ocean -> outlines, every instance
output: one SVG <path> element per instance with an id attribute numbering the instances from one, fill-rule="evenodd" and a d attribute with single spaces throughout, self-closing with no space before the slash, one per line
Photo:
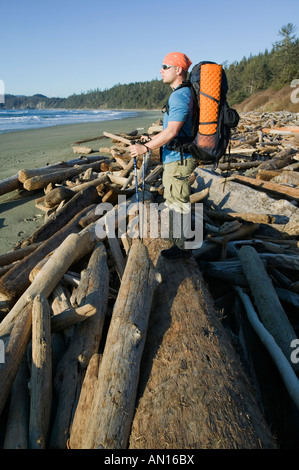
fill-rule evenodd
<path id="1" fill-rule="evenodd" d="M 85 110 L 74 109 L 70 110 L 64 109 L 44 109 L 40 110 L 36 109 L 0 109 L 0 134 L 17 131 L 21 131 L 60 125 L 94 122 L 119 119 L 123 119 L 129 117 L 136 117 L 139 112 L 132 111 L 110 110 Z"/>

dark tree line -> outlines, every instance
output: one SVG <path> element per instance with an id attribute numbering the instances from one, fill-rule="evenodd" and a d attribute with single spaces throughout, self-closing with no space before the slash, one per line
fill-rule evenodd
<path id="1" fill-rule="evenodd" d="M 249 96 L 260 91 L 266 90 L 268 88 L 280 89 L 286 85 L 290 85 L 293 80 L 299 78 L 299 39 L 295 35 L 296 27 L 290 23 L 281 28 L 278 34 L 280 38 L 274 45 L 270 53 L 268 50 L 255 56 L 245 57 L 239 62 L 232 63 L 229 67 L 225 67 L 229 85 L 229 90 L 228 97 L 230 104 L 240 103 Z"/>
<path id="2" fill-rule="evenodd" d="M 278 33 L 280 39 L 274 44 L 271 51 L 265 50 L 265 52 L 248 58 L 244 58 L 239 62 L 234 62 L 230 65 L 224 64 L 229 86 L 228 100 L 231 105 L 239 103 L 254 93 L 270 88 L 279 89 L 286 85 L 290 85 L 293 79 L 299 79 L 299 39 L 295 34 L 296 28 L 291 22 L 280 29 Z M 43 95 L 35 95 L 30 97 L 5 95 L 5 108 L 59 108 L 72 109 L 76 108 L 99 109 L 160 109 L 167 102 L 171 89 L 160 80 L 154 80 L 145 82 L 138 82 L 127 84 L 118 84 L 109 89 L 88 91 L 79 95 L 74 94 L 66 98 L 48 98 Z"/>

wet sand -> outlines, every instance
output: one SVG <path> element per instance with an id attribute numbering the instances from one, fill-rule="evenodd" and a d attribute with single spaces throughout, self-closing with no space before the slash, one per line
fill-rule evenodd
<path id="1" fill-rule="evenodd" d="M 13 132 L 0 135 L 0 181 L 16 174 L 22 169 L 38 168 L 61 161 L 71 160 L 79 156 L 74 154 L 72 144 L 77 141 L 102 136 L 104 131 L 112 133 L 127 132 L 142 128 L 141 132 L 146 132 L 149 126 L 163 115 L 158 111 L 139 111 L 137 117 L 92 123 L 57 126 L 34 130 Z M 43 222 L 44 212 L 35 207 L 35 199 L 43 195 L 43 191 L 37 191 L 29 194 L 24 191 L 22 195 L 15 191 L 0 196 L 0 255 L 10 251 L 19 243 L 32 234 Z M 111 145 L 110 139 L 104 138 L 100 140 L 95 140 L 82 145 L 90 147 L 96 152 L 102 147 L 106 147 Z"/>

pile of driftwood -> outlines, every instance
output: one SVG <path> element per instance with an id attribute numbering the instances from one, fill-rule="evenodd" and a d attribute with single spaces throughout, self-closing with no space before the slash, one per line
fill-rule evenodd
<path id="1" fill-rule="evenodd" d="M 167 239 L 150 237 L 150 231 L 142 238 L 133 238 L 128 230 L 116 231 L 135 216 L 122 210 L 120 195 L 126 198 L 125 207 L 136 202 L 135 174 L 128 146 L 140 137 L 137 131 L 127 134 L 103 134 L 113 143 L 94 152 L 81 141 L 74 144 L 73 151 L 82 155 L 74 160 L 31 170 L 22 170 L 15 176 L 0 182 L 0 194 L 20 189 L 37 192 L 36 206 L 45 213 L 44 224 L 13 251 L 0 256 L 0 443 L 3 448 L 118 449 L 272 448 L 299 446 L 298 328 L 299 283 L 298 274 L 299 229 L 298 146 L 298 116 L 290 113 L 263 114 L 248 113 L 243 115 L 232 139 L 229 162 L 224 158 L 216 168 L 201 164 L 191 177 L 192 191 L 190 202 L 203 204 L 203 242 L 189 260 L 164 260 L 160 255 L 161 249 L 170 246 Z M 139 198 L 147 208 L 151 201 L 163 201 L 162 166 L 157 151 L 138 162 Z M 151 136 L 162 129 L 157 122 L 147 132 Z"/>

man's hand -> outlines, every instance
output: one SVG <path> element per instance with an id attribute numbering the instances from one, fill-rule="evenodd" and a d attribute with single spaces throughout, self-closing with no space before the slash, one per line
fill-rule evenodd
<path id="1" fill-rule="evenodd" d="M 140 144 L 135 144 L 130 146 L 130 150 L 131 156 L 132 158 L 140 156 L 148 152 L 148 150 L 144 145 Z"/>

